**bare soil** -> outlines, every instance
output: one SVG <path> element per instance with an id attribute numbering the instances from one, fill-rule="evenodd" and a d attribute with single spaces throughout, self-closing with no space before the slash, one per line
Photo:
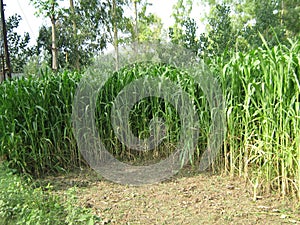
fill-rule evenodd
<path id="1" fill-rule="evenodd" d="M 75 186 L 77 187 L 77 193 L 79 205 L 89 208 L 102 219 L 101 224 L 198 224 L 290 224 L 300 224 L 300 212 L 297 203 L 287 199 L 283 199 L 271 194 L 259 196 L 253 199 L 252 188 L 250 184 L 238 178 L 231 178 L 227 176 L 204 174 L 199 174 L 188 171 L 182 172 L 171 179 L 162 183 L 142 186 L 126 186 L 112 183 L 103 179 L 97 173 L 90 171 L 80 171 L 80 172 L 57 177 L 51 177 L 41 180 L 41 183 L 51 183 L 53 186 L 53 191 L 63 195 L 68 188 Z"/>

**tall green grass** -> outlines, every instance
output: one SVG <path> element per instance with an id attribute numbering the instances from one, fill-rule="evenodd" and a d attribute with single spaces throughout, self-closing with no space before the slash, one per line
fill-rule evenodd
<path id="1" fill-rule="evenodd" d="M 279 45 L 270 49 L 266 44 L 263 48 L 253 50 L 247 53 L 235 52 L 226 52 L 223 56 L 210 59 L 208 66 L 220 82 L 226 103 L 227 131 L 223 147 L 223 151 L 218 160 L 223 164 L 215 164 L 217 170 L 223 170 L 233 176 L 241 176 L 253 184 L 255 193 L 275 191 L 283 196 L 293 193 L 300 199 L 300 124 L 299 119 L 300 93 L 300 41 L 292 41 L 287 45 Z M 74 93 L 81 76 L 75 73 L 66 72 L 53 75 L 48 73 L 38 78 L 29 78 L 1 83 L 0 88 L 0 155 L 8 157 L 10 165 L 20 170 L 39 175 L 45 173 L 80 166 L 83 162 L 72 133 L 71 118 L 71 107 Z M 140 163 L 152 163 L 168 156 L 174 151 L 176 143 L 179 139 L 180 121 L 175 109 L 171 104 L 159 98 L 145 98 L 134 106 L 130 113 L 130 126 L 134 134 L 141 138 L 149 137 L 149 124 L 152 118 L 158 116 L 164 119 L 167 126 L 166 137 L 158 148 L 151 152 L 135 151 L 125 146 L 116 138 L 109 118 L 114 99 L 123 88 L 132 81 L 145 76 L 161 76 L 173 81 L 192 97 L 199 115 L 200 129 L 200 135 L 195 153 L 191 158 L 191 163 L 201 160 L 201 155 L 207 144 L 211 121 L 208 103 L 200 87 L 196 85 L 185 72 L 167 65 L 159 64 L 140 63 L 124 67 L 110 78 L 99 93 L 96 115 L 100 138 L 104 143 L 108 150 L 121 160 L 128 160 Z"/>
<path id="2" fill-rule="evenodd" d="M 300 175 L 299 116 L 299 95 L 300 87 L 299 83 L 300 75 L 300 43 L 291 41 L 288 46 L 280 45 L 270 49 L 266 44 L 264 48 L 257 49 L 245 54 L 243 53 L 232 53 L 230 61 L 226 63 L 222 58 L 216 59 L 211 65 L 214 70 L 221 74 L 220 81 L 222 82 L 223 92 L 226 97 L 228 130 L 225 143 L 224 153 L 226 157 L 225 168 L 231 175 L 237 174 L 244 177 L 252 182 L 255 189 L 268 192 L 272 190 L 284 196 L 288 193 L 297 193 L 300 198 Z"/>
<path id="3" fill-rule="evenodd" d="M 52 72 L 46 71 L 40 76 L 32 76 L 5 82 L 0 85 L 0 155 L 8 160 L 11 167 L 16 168 L 20 171 L 29 173 L 38 176 L 46 173 L 70 169 L 81 165 L 81 158 L 76 146 L 76 143 L 72 133 L 72 126 L 70 117 L 72 108 L 73 95 L 80 79 L 80 74 L 65 72 L 57 74 L 52 74 Z"/>
<path id="4" fill-rule="evenodd" d="M 190 77 L 187 73 L 169 65 L 148 63 L 138 63 L 126 66 L 116 73 L 110 78 L 99 92 L 97 108 L 96 110 L 99 134 L 102 142 L 105 144 L 107 150 L 111 152 L 118 159 L 145 165 L 162 159 L 167 157 L 174 152 L 180 139 L 181 123 L 179 115 L 176 111 L 176 106 L 159 97 L 150 97 L 144 98 L 136 104 L 135 104 L 130 113 L 129 121 L 131 130 L 135 136 L 142 140 L 150 137 L 150 128 L 151 121 L 155 118 L 161 118 L 165 123 L 165 128 L 163 137 L 159 145 L 150 151 L 136 151 L 142 146 L 134 146 L 131 148 L 123 144 L 116 136 L 113 129 L 110 116 L 114 101 L 119 93 L 131 82 L 140 78 L 146 78 L 143 87 L 137 87 L 137 91 L 141 91 L 140 95 L 144 94 L 142 89 L 153 88 L 147 85 L 147 78 L 154 77 L 160 77 L 161 81 L 156 85 L 164 87 L 164 79 L 170 80 L 188 94 L 194 102 L 197 111 L 201 118 L 200 123 L 201 128 L 198 148 L 196 150 L 195 155 L 191 156 L 191 163 L 200 156 L 206 146 L 209 127 L 206 122 L 210 121 L 208 107 L 208 103 L 201 89 Z M 124 115 L 115 115 L 122 120 Z M 131 96 L 128 97 L 125 101 L 130 101 Z"/>

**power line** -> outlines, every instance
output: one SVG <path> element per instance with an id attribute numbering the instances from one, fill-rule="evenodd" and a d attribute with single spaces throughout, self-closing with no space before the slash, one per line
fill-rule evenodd
<path id="1" fill-rule="evenodd" d="M 20 0 L 17 0 L 18 5 L 22 13 L 26 23 L 28 27 L 29 28 L 31 33 L 35 36 L 32 28 L 30 23 L 29 22 L 25 13 L 19 1 Z M 34 37 L 35 39 L 37 38 L 35 37 Z"/>

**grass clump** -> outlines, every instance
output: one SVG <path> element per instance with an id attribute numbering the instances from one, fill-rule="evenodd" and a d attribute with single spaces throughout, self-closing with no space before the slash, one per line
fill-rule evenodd
<path id="1" fill-rule="evenodd" d="M 156 96 L 144 97 L 134 104 L 130 111 L 128 121 L 130 125 L 130 129 L 134 136 L 142 140 L 149 138 L 151 134 L 151 121 L 158 118 L 164 122 L 164 127 L 156 133 L 162 132 L 163 135 L 159 145 L 156 145 L 154 149 L 149 151 L 141 151 L 135 150 L 142 146 L 136 146 L 128 147 L 118 139 L 114 131 L 111 121 L 116 117 L 120 120 L 124 120 L 124 114 L 111 115 L 112 109 L 115 103 L 117 96 L 132 82 L 143 78 L 143 87 L 137 86 L 135 93 L 139 93 L 140 96 L 147 96 L 147 90 L 153 89 L 148 79 L 156 77 L 160 79 L 156 85 L 162 87 L 162 92 L 166 92 L 174 95 L 177 93 L 168 92 L 165 81 L 171 81 L 177 87 L 189 95 L 195 105 L 195 111 L 202 117 L 199 121 L 201 127 L 197 150 L 192 158 L 191 163 L 198 159 L 206 146 L 209 127 L 210 115 L 208 103 L 201 89 L 191 78 L 185 71 L 168 64 L 143 62 L 128 65 L 116 72 L 111 76 L 100 90 L 98 95 L 96 113 L 99 135 L 107 150 L 120 160 L 136 164 L 148 165 L 161 160 L 171 155 L 175 151 L 180 140 L 181 124 L 181 119 L 176 107 L 180 107 L 180 99 L 176 98 L 173 104 L 162 98 Z M 130 93 L 122 99 L 124 105 L 131 103 L 133 93 Z"/>
<path id="2" fill-rule="evenodd" d="M 300 156 L 299 142 L 300 126 L 299 119 L 300 87 L 299 83 L 300 75 L 300 60 L 299 55 L 300 45 L 299 41 L 292 41 L 287 45 L 280 45 L 270 48 L 267 45 L 263 48 L 256 49 L 246 53 L 230 53 L 231 57 L 229 62 L 220 57 L 211 63 L 211 67 L 220 75 L 220 81 L 222 82 L 223 92 L 226 97 L 227 130 L 227 134 L 224 145 L 224 155 L 226 158 L 224 166 L 225 171 L 229 171 L 231 175 L 238 175 L 243 177 L 252 183 L 254 188 L 257 193 L 274 191 L 282 196 L 293 193 L 298 195 L 300 200 L 300 166 L 299 162 Z"/>
<path id="3" fill-rule="evenodd" d="M 80 166 L 82 162 L 72 132 L 71 115 L 73 95 L 80 79 L 80 74 L 67 71 L 55 74 L 49 71 L 45 71 L 41 76 L 31 76 L 4 82 L 0 86 L 0 156 L 7 159 L 11 167 L 17 169 L 18 171 L 28 173 L 37 177 L 47 173 L 51 173 L 59 171 L 72 169 Z"/>
<path id="4" fill-rule="evenodd" d="M 61 198 L 46 191 L 41 188 L 34 188 L 29 177 L 27 180 L 17 175 L 11 170 L 4 165 L 0 165 L 0 224 L 8 225 L 13 224 L 49 224 L 53 225 L 55 224 L 59 225 L 64 224 L 94 224 L 97 218 L 93 216 L 89 210 L 76 206 L 77 202 L 76 201 L 74 190 L 70 189 L 67 194 L 66 200 L 63 202 Z M 45 187 L 45 189 L 49 189 L 49 187 Z"/>

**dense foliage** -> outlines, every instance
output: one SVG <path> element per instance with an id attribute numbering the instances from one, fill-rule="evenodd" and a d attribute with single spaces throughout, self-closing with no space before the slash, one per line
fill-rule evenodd
<path id="1" fill-rule="evenodd" d="M 300 170 L 299 133 L 300 129 L 299 116 L 300 109 L 299 100 L 300 58 L 299 56 L 300 46 L 299 42 L 291 42 L 287 45 L 279 45 L 272 48 L 258 49 L 253 50 L 247 53 L 231 53 L 230 62 L 222 60 L 223 56 L 214 60 L 214 68 L 221 75 L 220 80 L 222 84 L 226 98 L 228 132 L 225 141 L 224 151 L 227 161 L 225 168 L 230 170 L 233 175 L 237 171 L 241 177 L 254 179 L 252 183 L 264 186 L 269 191 L 273 188 L 283 195 L 290 191 L 297 192 L 299 197 L 300 190 L 300 182 L 299 178 Z"/>
<path id="2" fill-rule="evenodd" d="M 34 47 L 30 47 L 29 44 L 30 40 L 30 36 L 28 32 L 26 32 L 22 35 L 17 32 L 17 29 L 22 19 L 20 15 L 14 14 L 14 15 L 8 18 L 6 22 L 7 30 L 8 46 L 10 55 L 12 71 L 16 73 L 19 73 L 24 71 L 24 67 L 34 52 Z"/>
<path id="3" fill-rule="evenodd" d="M 119 46 L 127 44 L 135 54 L 142 49 L 142 42 L 171 43 L 189 50 L 200 61 L 206 64 L 221 86 L 225 102 L 226 132 L 218 157 L 210 166 L 213 172 L 222 171 L 233 176 L 241 176 L 253 186 L 254 199 L 263 192 L 275 192 L 282 196 L 291 195 L 300 200 L 300 46 L 299 0 L 229 0 L 225 1 L 211 0 L 202 0 L 203 6 L 210 6 L 210 11 L 205 15 L 206 31 L 199 34 L 198 21 L 190 16 L 196 1 L 188 0 L 177 0 L 173 7 L 174 24 L 164 31 L 161 19 L 156 15 L 147 11 L 149 4 L 147 0 L 70 0 L 68 7 L 62 8 L 59 0 L 31 0 L 36 9 L 36 14 L 49 20 L 51 27 L 45 25 L 40 28 L 36 46 L 31 46 L 29 33 L 20 34 L 16 31 L 21 20 L 19 14 L 7 18 L 7 35 L 13 73 L 24 72 L 24 76 L 0 83 L 0 224 L 93 224 L 99 219 L 92 216 L 88 210 L 77 207 L 74 189 L 69 190 L 66 200 L 50 194 L 51 187 L 38 188 L 30 177 L 37 177 L 88 166 L 76 143 L 72 121 L 72 108 L 76 91 L 85 71 L 110 44 L 115 48 L 114 60 L 110 62 L 116 69 L 98 93 L 95 114 L 99 137 L 108 151 L 118 160 L 135 165 L 150 165 L 170 156 L 181 141 L 182 121 L 176 107 L 161 97 L 146 97 L 134 104 L 130 111 L 128 125 L 135 137 L 144 140 L 153 136 L 153 126 L 163 121 L 165 125 L 155 132 L 163 134 L 156 147 L 149 151 L 140 151 L 143 147 L 123 144 L 116 134 L 112 120 L 116 119 L 123 120 L 124 114 L 111 114 L 116 99 L 130 83 L 142 78 L 160 77 L 159 88 L 166 80 L 171 81 L 190 96 L 199 119 L 199 138 L 193 155 L 187 155 L 191 166 L 198 166 L 203 153 L 213 141 L 209 133 L 214 130 L 211 117 L 214 109 L 210 109 L 208 98 L 187 72 L 172 65 L 147 62 L 131 64 L 121 68 Z M 181 154 L 182 162 L 186 160 L 186 151 Z M 145 81 L 144 88 L 154 88 Z M 130 96 L 123 105 L 131 102 Z M 141 146 L 147 142 L 138 142 Z"/>
<path id="4" fill-rule="evenodd" d="M 31 225 L 40 224 L 50 225 L 58 224 L 56 225 L 69 224 L 94 224 L 98 219 L 92 215 L 90 211 L 76 206 L 77 202 L 75 196 L 75 189 L 69 189 L 65 201 L 59 197 L 48 192 L 51 188 L 50 186 L 43 188 L 37 188 L 32 185 L 32 179 L 25 179 L 15 174 L 12 170 L 8 169 L 4 165 L 0 165 L 0 224 L 26 224 Z"/>
<path id="5" fill-rule="evenodd" d="M 39 76 L 32 76 L 18 79 L 2 83 L 0 87 L 0 122 L 0 135 L 1 155 L 6 155 L 11 166 L 21 171 L 37 175 L 44 173 L 56 171 L 72 168 L 81 164 L 81 160 L 80 155 L 77 151 L 72 132 L 70 116 L 72 108 L 72 97 L 75 91 L 76 85 L 80 78 L 78 73 L 65 72 L 58 74 L 52 74 L 52 72 L 46 71 Z"/>
<path id="6" fill-rule="evenodd" d="M 101 140 L 105 143 L 108 150 L 121 160 L 129 160 L 135 163 L 135 161 L 144 165 L 150 162 L 160 160 L 170 155 L 176 148 L 176 146 L 180 140 L 181 122 L 178 112 L 176 112 L 176 106 L 167 101 L 162 98 L 156 97 L 146 97 L 134 105 L 130 113 L 130 128 L 135 136 L 142 140 L 150 137 L 151 133 L 150 129 L 152 120 L 160 118 L 165 124 L 165 129 L 157 132 L 164 132 L 161 142 L 156 148 L 150 151 L 136 151 L 140 146 L 136 146 L 131 149 L 119 141 L 114 133 L 111 121 L 113 119 L 110 115 L 114 100 L 118 95 L 127 85 L 136 80 L 141 78 L 145 79 L 143 85 L 144 90 L 154 88 L 149 84 L 147 84 L 147 79 L 159 76 L 160 80 L 158 85 L 164 87 L 166 80 L 171 80 L 181 89 L 188 93 L 196 106 L 196 110 L 200 117 L 200 134 L 199 145 L 195 153 L 196 161 L 206 147 L 208 130 L 209 126 L 206 124 L 210 121 L 209 116 L 208 104 L 200 87 L 196 85 L 188 74 L 177 68 L 165 64 L 137 63 L 138 64 L 129 65 L 122 69 L 108 80 L 99 93 L 97 113 L 97 117 L 99 129 L 99 133 Z M 129 95 L 125 100 L 124 104 L 132 100 Z M 114 115 L 122 120 L 124 115 Z M 144 91 L 140 92 L 143 96 Z"/>
<path id="7" fill-rule="evenodd" d="M 222 153 L 219 161 L 224 163 L 215 166 L 232 174 L 238 174 L 269 190 L 277 190 L 283 195 L 290 192 L 300 195 L 299 138 L 299 94 L 300 60 L 299 56 L 300 46 L 299 41 L 291 42 L 286 45 L 280 45 L 270 48 L 266 45 L 264 49 L 260 48 L 244 53 L 227 52 L 208 61 L 210 68 L 221 84 L 226 102 L 227 132 Z M 2 83 L 0 87 L 0 106 L 1 124 L 0 147 L 1 155 L 7 157 L 11 166 L 21 171 L 38 175 L 53 171 L 81 166 L 83 162 L 73 137 L 71 122 L 71 106 L 75 89 L 80 79 L 80 74 L 67 72 L 56 74 L 46 73 L 40 77 L 31 77 Z M 136 64 L 124 68 L 109 79 L 99 94 L 97 116 L 100 136 L 110 151 L 121 160 L 135 160 L 144 163 L 148 160 L 159 160 L 169 155 L 173 150 L 174 143 L 178 140 L 178 132 L 180 125 L 177 114 L 170 104 L 158 98 L 147 98 L 135 105 L 131 112 L 130 122 L 132 131 L 139 137 L 144 138 L 149 135 L 149 123 L 152 118 L 157 115 L 163 118 L 170 128 L 166 133 L 167 138 L 158 149 L 146 154 L 139 152 L 133 152 L 121 145 L 113 133 L 109 117 L 114 98 L 125 85 L 140 77 L 147 76 L 162 76 L 173 81 L 191 95 L 197 107 L 200 120 L 200 133 L 199 146 L 191 163 L 201 160 L 201 153 L 205 147 L 208 139 L 207 135 L 210 128 L 210 113 L 200 87 L 195 86 L 185 73 L 167 65 L 151 64 Z"/>

